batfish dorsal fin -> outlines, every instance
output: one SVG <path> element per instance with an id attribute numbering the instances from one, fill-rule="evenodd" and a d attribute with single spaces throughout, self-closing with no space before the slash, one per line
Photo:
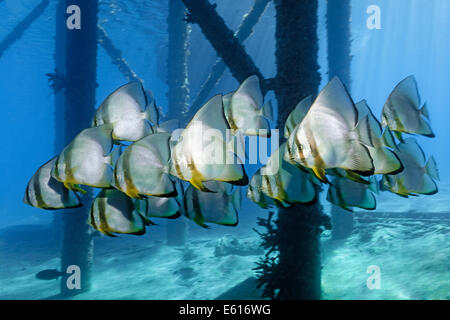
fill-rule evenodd
<path id="1" fill-rule="evenodd" d="M 224 114 L 223 104 L 221 95 L 217 95 L 212 98 L 204 105 L 197 112 L 194 116 L 190 123 L 187 125 L 186 130 L 196 122 L 200 122 L 210 128 L 213 128 L 222 132 L 224 139 L 226 135 L 226 130 L 230 128 Z"/>
<path id="2" fill-rule="evenodd" d="M 416 80 L 414 76 L 410 75 L 400 82 L 393 90 L 387 102 L 399 99 L 406 99 L 410 101 L 414 107 L 418 110 L 420 105 L 420 97 Z"/>
<path id="3" fill-rule="evenodd" d="M 319 94 L 312 106 L 310 110 L 317 108 L 322 110 L 327 113 L 337 113 L 343 118 L 350 128 L 354 128 L 358 121 L 358 112 L 354 104 L 352 99 L 344 85 L 338 77 L 334 77 L 325 87 Z"/>
<path id="4" fill-rule="evenodd" d="M 296 126 L 300 123 L 306 115 L 310 108 L 312 104 L 312 96 L 310 95 L 305 98 L 299 102 L 293 111 L 291 112 L 286 120 L 285 124 L 284 133 L 285 138 L 288 139 L 290 135 L 294 130 Z"/>

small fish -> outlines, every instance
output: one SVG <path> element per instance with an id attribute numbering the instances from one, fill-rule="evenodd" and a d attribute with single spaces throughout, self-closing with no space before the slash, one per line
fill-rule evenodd
<path id="1" fill-rule="evenodd" d="M 52 171 L 52 176 L 57 180 L 63 183 L 69 189 L 86 193 L 83 189 L 81 189 L 76 185 L 85 185 L 100 188 L 110 188 L 113 176 L 113 166 L 120 154 L 120 147 L 113 150 L 112 125 L 103 125 L 98 127 L 90 128 L 84 130 L 76 136 L 72 142 L 64 149 L 58 157 Z"/>
<path id="2" fill-rule="evenodd" d="M 316 193 L 314 185 L 309 179 L 309 174 L 299 169 L 282 159 L 285 153 L 286 143 L 283 143 L 271 156 L 266 164 L 261 170 L 262 182 L 261 189 L 264 194 L 283 203 L 293 204 L 294 203 L 310 204 L 316 201 Z"/>
<path id="3" fill-rule="evenodd" d="M 408 138 L 398 145 L 398 155 L 404 166 L 404 170 L 396 175 L 384 175 L 381 181 L 381 189 L 386 190 L 404 197 L 412 196 L 416 196 L 420 194 L 427 195 L 431 195 L 438 192 L 438 188 L 436 182 L 433 180 L 439 180 L 439 175 L 436 163 L 433 157 L 431 157 L 426 161 L 425 155 L 422 149 L 414 138 Z"/>
<path id="4" fill-rule="evenodd" d="M 123 193 L 115 189 L 102 189 L 95 199 L 91 207 L 88 223 L 90 226 L 108 236 L 115 237 L 115 233 L 122 234 L 126 234 L 141 235 L 145 234 L 145 226 L 147 222 L 145 218 L 135 211 L 133 200 Z"/>
<path id="5" fill-rule="evenodd" d="M 112 124 L 114 129 L 112 135 L 115 141 L 127 141 L 134 142 L 153 132 L 153 126 L 158 125 L 159 117 L 158 111 L 151 93 L 147 93 L 140 82 L 131 82 L 120 87 L 107 97 L 96 111 L 92 124 L 93 128 L 105 124 Z"/>
<path id="6" fill-rule="evenodd" d="M 369 124 L 371 135 L 372 146 L 366 146 L 368 149 L 375 169 L 374 174 L 395 174 L 400 172 L 403 170 L 403 166 L 399 158 L 395 152 L 387 148 L 388 147 L 384 143 L 385 140 L 388 144 L 392 144 L 389 140 L 388 131 L 385 132 L 385 139 L 383 139 L 383 135 L 382 126 L 373 114 L 365 99 L 355 105 L 357 106 L 359 121 L 363 121 L 364 117 L 368 117 Z"/>
<path id="7" fill-rule="evenodd" d="M 23 202 L 31 206 L 38 208 L 50 210 L 68 208 L 74 208 L 82 206 L 79 196 L 74 192 L 66 188 L 63 183 L 59 182 L 51 176 L 51 172 L 56 162 L 56 157 L 55 157 L 40 167 L 30 180 L 27 186 L 24 197 Z"/>
<path id="8" fill-rule="evenodd" d="M 147 218 L 162 218 L 175 219 L 181 216 L 180 211 L 180 203 L 177 198 L 155 197 L 149 196 L 141 200 L 136 200 L 135 207 L 136 205 L 136 211 Z"/>
<path id="9" fill-rule="evenodd" d="M 312 169 L 315 175 L 323 182 L 328 183 L 325 170 L 335 168 L 350 170 L 364 176 L 369 176 L 373 174 L 375 169 L 367 145 L 372 146 L 370 131 L 367 117 L 358 122 L 358 112 L 350 96 L 341 81 L 335 76 L 320 93 L 316 99 L 301 123 L 296 127 L 290 136 L 286 147 L 285 160 L 290 163 L 295 162 L 305 167 Z"/>
<path id="10" fill-rule="evenodd" d="M 174 176 L 182 180 L 187 181 L 200 190 L 205 191 L 209 190 L 202 184 L 206 181 L 222 181 L 237 185 L 246 185 L 248 181 L 242 162 L 236 155 L 233 148 L 226 141 L 226 133 L 229 127 L 224 115 L 221 95 L 217 95 L 210 100 L 199 110 L 171 148 L 171 162 L 170 173 Z"/>
<path id="11" fill-rule="evenodd" d="M 63 275 L 64 273 L 59 271 L 56 269 L 48 269 L 38 272 L 35 276 L 36 278 L 42 280 L 53 280 L 57 279 Z"/>
<path id="12" fill-rule="evenodd" d="M 270 137 L 270 127 L 268 121 L 273 119 L 273 108 L 270 100 L 263 105 L 263 96 L 258 77 L 254 75 L 246 79 L 241 85 L 238 90 L 231 95 L 224 95 L 224 108 L 226 117 L 233 133 L 234 134 L 239 131 L 246 136 L 261 136 Z"/>
<path id="13" fill-rule="evenodd" d="M 212 223 L 227 226 L 236 226 L 238 223 L 238 211 L 240 210 L 241 200 L 241 194 L 240 189 L 237 189 L 233 192 L 231 192 L 232 186 L 218 181 L 211 181 L 205 183 L 209 190 L 214 192 L 203 192 L 195 188 L 191 185 L 187 188 L 184 199 L 184 203 L 185 207 L 184 212 L 185 216 L 199 225 L 205 228 L 210 228 L 206 223 Z"/>
<path id="14" fill-rule="evenodd" d="M 247 198 L 262 208 L 267 209 L 273 207 L 288 207 L 291 205 L 271 198 L 265 195 L 262 190 L 262 177 L 260 171 L 262 169 L 258 169 L 258 171 L 254 174 L 249 183 L 247 191 Z"/>
<path id="15" fill-rule="evenodd" d="M 169 143 L 170 137 L 170 133 L 157 133 L 151 134 L 132 144 L 126 148 L 117 161 L 114 171 L 114 186 L 119 190 L 125 193 L 130 197 L 139 199 L 145 196 L 158 196 L 173 197 L 177 195 L 173 179 L 169 175 L 170 148 Z"/>
<path id="16" fill-rule="evenodd" d="M 371 186 L 343 178 L 336 177 L 330 185 L 328 190 L 327 199 L 330 202 L 344 209 L 351 211 L 351 207 L 357 207 L 368 210 L 376 210 L 376 198 L 372 191 L 375 187 L 376 180 L 372 179 Z"/>
<path id="17" fill-rule="evenodd" d="M 309 110 L 312 104 L 312 96 L 308 96 L 299 102 L 295 108 L 289 115 L 286 120 L 285 124 L 284 133 L 284 137 L 289 140 L 289 137 L 299 123 L 301 123 L 304 118 Z"/>
<path id="18" fill-rule="evenodd" d="M 414 76 L 409 76 L 400 82 L 394 89 L 388 98 L 382 110 L 382 126 L 387 127 L 392 131 L 396 133 L 397 137 L 402 141 L 401 133 L 417 134 L 429 137 L 435 137 L 432 129 L 429 123 L 429 112 L 425 103 L 421 109 L 420 106 L 420 96 L 419 94 L 416 80 Z"/>
<path id="19" fill-rule="evenodd" d="M 184 212 L 184 189 L 183 182 L 179 180 L 175 180 L 175 184 L 177 191 L 177 196 L 168 198 L 169 197 L 158 197 L 148 196 L 143 199 L 135 201 L 135 207 L 137 212 L 143 216 L 149 221 L 150 218 L 160 218 L 175 219 L 181 216 Z"/>

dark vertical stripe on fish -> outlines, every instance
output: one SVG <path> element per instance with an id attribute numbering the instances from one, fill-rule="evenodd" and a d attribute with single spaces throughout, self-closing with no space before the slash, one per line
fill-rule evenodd
<path id="1" fill-rule="evenodd" d="M 298 153 L 299 158 L 301 162 L 304 166 L 308 166 L 308 163 L 306 161 L 301 145 L 298 140 L 299 139 L 295 138 L 294 141 L 296 145 Z"/>
<path id="2" fill-rule="evenodd" d="M 274 177 L 275 182 L 277 189 L 277 190 L 279 193 L 279 195 L 277 197 L 278 200 L 287 202 L 289 200 L 287 194 L 286 189 L 285 191 L 279 174 L 275 174 Z"/>
<path id="3" fill-rule="evenodd" d="M 29 192 L 30 194 L 30 187 L 29 189 L 31 181 L 30 182 L 27 186 L 26 188 L 25 197 L 27 201 L 28 204 L 33 205 L 33 203 L 31 201 L 30 196 Z M 34 178 L 33 176 L 32 181 Z"/>
<path id="4" fill-rule="evenodd" d="M 106 219 L 106 214 L 105 214 L 107 202 L 106 194 L 103 196 L 98 198 L 98 202 L 97 200 L 98 206 L 98 214 L 100 222 L 100 231 L 101 231 L 107 234 L 109 233 L 109 228 Z"/>
<path id="5" fill-rule="evenodd" d="M 178 163 L 179 162 L 174 161 L 176 162 L 173 162 L 173 163 L 175 167 L 175 169 L 180 179 L 185 180 L 185 178 L 182 173 L 181 169 Z"/>
<path id="6" fill-rule="evenodd" d="M 58 167 L 59 161 L 59 156 L 58 156 L 55 163 L 54 168 L 54 174 L 56 179 L 57 177 L 57 180 L 61 180 L 59 169 L 59 165 Z"/>
<path id="7" fill-rule="evenodd" d="M 126 208 L 127 214 L 129 218 L 130 221 L 132 221 L 133 217 L 134 206 L 132 200 L 129 198 L 127 198 L 126 201 Z"/>
<path id="8" fill-rule="evenodd" d="M 64 182 L 67 183 L 71 183 L 76 184 L 79 182 L 75 181 L 75 180 L 71 166 L 72 166 L 71 155 L 72 157 L 72 148 L 70 148 L 66 150 L 64 155 L 65 169 L 65 177 Z"/>
<path id="9" fill-rule="evenodd" d="M 145 112 L 147 108 L 149 103 L 147 94 L 144 87 L 143 88 L 142 83 L 140 86 L 145 99 L 144 112 Z"/>
<path id="10" fill-rule="evenodd" d="M 124 156 L 123 163 L 123 170 L 126 193 L 132 197 L 138 197 L 139 195 L 139 191 L 138 189 L 132 180 L 131 173 L 131 169 L 129 152 Z"/>
<path id="11" fill-rule="evenodd" d="M 64 205 L 68 204 L 70 200 L 69 193 L 69 189 L 68 189 L 63 185 L 61 185 L 62 189 L 63 189 L 62 194 L 61 200 L 62 200 L 63 205 Z M 54 178 L 49 178 L 52 179 Z"/>
<path id="12" fill-rule="evenodd" d="M 308 142 L 309 142 L 311 154 L 314 160 L 314 164 L 313 164 L 315 168 L 323 169 L 323 171 L 326 167 L 326 165 L 319 152 L 317 144 L 310 128 L 308 126 L 306 127 L 305 128 L 305 134 Z"/>
<path id="13" fill-rule="evenodd" d="M 47 205 L 43 199 L 42 190 L 39 181 L 42 173 L 40 168 L 37 175 L 38 176 L 34 179 L 33 184 L 35 194 L 35 198 L 37 203 L 37 206 L 40 208 L 47 208 Z"/>
<path id="14" fill-rule="evenodd" d="M 233 133 L 236 131 L 238 131 L 238 128 L 234 121 L 233 114 L 232 110 L 231 103 L 232 98 L 230 98 L 229 104 L 227 110 L 227 112 L 225 112 L 225 108 L 222 108 L 224 116 L 228 121 L 228 123 L 230 127 L 233 131 Z M 223 105 L 223 102 L 222 103 Z"/>
<path id="15" fill-rule="evenodd" d="M 271 184 L 270 183 L 269 179 L 267 175 L 263 175 L 262 177 L 265 182 L 266 182 L 267 188 L 267 192 L 270 197 L 274 197 L 274 196 Z"/>
<path id="16" fill-rule="evenodd" d="M 97 230 L 98 230 L 98 227 L 95 220 L 95 207 L 98 207 L 95 201 L 91 207 L 90 212 L 90 223 L 93 228 Z"/>

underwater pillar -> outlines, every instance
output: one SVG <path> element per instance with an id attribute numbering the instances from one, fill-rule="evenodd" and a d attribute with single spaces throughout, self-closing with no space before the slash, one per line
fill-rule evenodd
<path id="1" fill-rule="evenodd" d="M 287 209 L 280 209 L 277 222 L 278 228 L 278 233 L 279 261 L 278 268 L 279 290 L 278 299 L 285 300 L 315 300 L 321 298 L 321 270 L 320 247 L 320 239 L 321 229 L 315 217 L 320 209 L 317 205 L 309 206 L 300 205 Z"/>
<path id="2" fill-rule="evenodd" d="M 351 36 L 350 21 L 351 7 L 350 0 L 327 0 L 327 10 L 326 19 L 327 29 L 328 57 L 329 79 L 331 80 L 333 77 L 338 76 L 350 92 L 351 85 Z"/>
<path id="3" fill-rule="evenodd" d="M 169 14 L 167 19 L 169 40 L 168 45 L 167 76 L 168 94 L 167 92 L 168 102 L 168 111 L 167 115 L 168 119 L 179 119 L 181 127 L 184 127 L 187 123 L 186 115 L 188 110 L 189 88 L 187 60 L 187 56 L 189 44 L 190 27 L 185 20 L 186 9 L 182 1 L 169 1 Z M 187 225 L 185 219 L 176 219 L 178 220 L 169 221 L 166 228 L 167 232 L 166 243 L 173 246 L 181 246 L 185 244 L 186 238 Z"/>
<path id="4" fill-rule="evenodd" d="M 296 0 L 276 0 L 276 50 L 277 70 L 276 87 L 275 91 L 278 103 L 279 115 L 278 127 L 283 128 L 286 118 L 300 100 L 307 96 L 316 94 L 321 80 L 317 59 L 318 51 L 317 24 L 317 14 L 318 4 L 317 0 L 300 1 Z M 289 208 L 280 208 L 277 221 L 278 233 L 279 263 L 273 276 L 278 283 L 279 291 L 277 298 L 285 300 L 306 299 L 321 299 L 320 224 L 318 217 L 322 216 L 320 203 L 309 206 L 303 205 L 295 205 Z"/>
<path id="5" fill-rule="evenodd" d="M 332 227 L 331 234 L 333 240 L 343 240 L 349 237 L 353 231 L 354 221 L 353 213 L 332 204 L 331 213 L 331 221 Z"/>
<path id="6" fill-rule="evenodd" d="M 81 29 L 75 29 L 69 30 L 65 24 L 58 27 L 65 31 L 65 131 L 65 143 L 69 143 L 81 130 L 90 127 L 95 105 L 96 77 L 97 41 L 97 24 L 98 4 L 97 0 L 65 0 L 63 6 L 57 8 L 65 11 L 56 13 L 67 18 L 66 9 L 71 5 L 76 5 L 80 7 L 81 13 Z M 91 270 L 93 258 L 93 248 L 92 229 L 86 224 L 92 199 L 91 192 L 82 199 L 83 207 L 77 209 L 65 210 L 62 218 L 63 230 L 61 265 L 62 276 L 60 288 L 62 296 L 72 296 L 89 290 L 91 285 Z M 74 288 L 67 283 L 76 284 L 77 279 L 73 270 L 78 268 L 80 272 L 80 287 Z"/>
<path id="7" fill-rule="evenodd" d="M 55 21 L 55 38 L 54 53 L 55 71 L 65 74 L 65 17 L 62 13 L 66 11 L 65 3 L 61 0 L 57 5 Z M 55 133 L 54 146 L 55 154 L 59 154 L 64 148 L 66 143 L 65 134 L 65 122 L 64 118 L 65 98 L 63 90 L 62 91 L 54 92 L 54 127 Z M 53 217 L 53 221 L 54 239 L 57 243 L 61 243 L 62 229 L 62 216 L 56 213 Z"/>
<path id="8" fill-rule="evenodd" d="M 168 101 L 168 112 L 167 117 L 170 119 L 179 119 L 183 122 L 186 122 L 186 119 L 181 119 L 188 108 L 189 90 L 187 55 L 189 48 L 189 40 L 190 28 L 185 20 L 186 9 L 184 5 L 181 1 L 169 1 L 169 14 L 167 19 L 169 40 L 168 45 L 167 72 L 167 77 L 168 91 L 167 95 Z"/>
<path id="9" fill-rule="evenodd" d="M 351 92 L 351 36 L 350 21 L 351 7 L 350 0 L 327 0 L 327 15 L 328 53 L 329 78 L 330 80 L 337 75 L 346 86 L 348 91 Z M 353 227 L 353 213 L 345 210 L 337 206 L 333 205 L 331 209 L 332 225 L 332 240 L 341 240 L 345 239 L 352 233 Z"/>

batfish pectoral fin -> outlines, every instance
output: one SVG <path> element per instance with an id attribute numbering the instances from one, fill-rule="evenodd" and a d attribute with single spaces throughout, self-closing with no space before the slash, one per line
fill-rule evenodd
<path id="1" fill-rule="evenodd" d="M 329 182 L 326 176 L 325 169 L 316 167 L 315 166 L 312 170 L 317 178 L 321 181 L 327 184 L 329 184 Z"/>
<path id="2" fill-rule="evenodd" d="M 346 170 L 347 174 L 347 178 L 353 181 L 364 184 L 369 185 L 370 185 L 370 181 L 368 181 L 364 179 L 358 174 L 352 171 L 348 170 Z"/>
<path id="3" fill-rule="evenodd" d="M 116 238 L 118 236 L 108 231 L 100 229 L 97 229 L 97 230 L 106 235 L 110 237 Z"/>
<path id="4" fill-rule="evenodd" d="M 401 142 L 405 141 L 403 139 L 402 133 L 397 131 L 393 131 L 394 134 L 397 139 Z"/>
<path id="5" fill-rule="evenodd" d="M 82 188 L 81 187 L 79 184 L 75 184 L 69 183 L 64 182 L 64 186 L 68 189 L 74 191 L 79 192 L 83 194 L 87 194 L 88 192 Z"/>
<path id="6" fill-rule="evenodd" d="M 203 192 L 216 193 L 216 192 L 209 189 L 203 184 L 203 182 L 197 179 L 194 178 L 189 181 L 189 182 L 196 188 Z"/>

